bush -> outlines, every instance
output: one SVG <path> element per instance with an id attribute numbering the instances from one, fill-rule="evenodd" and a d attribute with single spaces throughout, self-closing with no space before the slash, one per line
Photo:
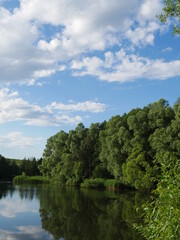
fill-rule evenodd
<path id="1" fill-rule="evenodd" d="M 180 218 L 180 209 L 179 205 L 180 201 L 180 161 L 174 158 L 173 160 L 171 157 L 170 161 L 163 164 L 161 163 L 162 176 L 159 182 L 155 191 L 156 196 L 151 204 L 145 204 L 144 208 L 145 214 L 145 225 L 143 226 L 137 227 L 146 239 L 161 240 L 176 240 L 180 239 L 180 226 L 179 222 Z"/>
<path id="2" fill-rule="evenodd" d="M 79 186 L 79 181 L 78 180 L 74 178 L 71 178 L 67 180 L 66 185 L 67 186 Z"/>
<path id="3" fill-rule="evenodd" d="M 81 187 L 92 188 L 105 188 L 105 180 L 100 178 L 95 178 L 97 179 L 85 179 L 83 183 L 81 183 L 80 187 L 81 185 Z"/>
<path id="4" fill-rule="evenodd" d="M 126 189 L 132 188 L 131 189 L 133 188 L 123 182 L 119 180 L 113 179 L 108 179 L 105 181 L 105 185 L 108 189 L 108 187 L 113 188 L 117 188 L 121 190 Z"/>

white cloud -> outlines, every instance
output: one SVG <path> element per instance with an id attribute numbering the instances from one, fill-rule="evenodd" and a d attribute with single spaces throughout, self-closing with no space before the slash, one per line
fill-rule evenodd
<path id="1" fill-rule="evenodd" d="M 38 44 L 39 49 L 46 51 L 50 51 L 51 52 L 55 50 L 59 47 L 61 43 L 59 39 L 56 38 L 52 39 L 48 44 L 46 41 L 42 40 L 39 41 Z"/>
<path id="2" fill-rule="evenodd" d="M 32 0 L 30 1 L 21 1 L 21 6 L 20 13 L 27 22 L 35 18 L 40 24 L 51 24 L 57 26 L 63 26 L 63 30 L 60 34 L 60 39 L 55 38 L 48 43 L 47 41 L 40 41 L 39 45 L 45 50 L 51 51 L 55 47 L 60 46 L 71 54 L 80 52 L 86 50 L 103 50 L 107 45 L 118 42 L 118 40 L 114 35 L 115 32 L 122 31 L 128 27 L 131 23 L 130 16 L 138 10 L 138 0 L 130 1 L 123 1 L 113 0 L 110 2 L 107 0 L 102 1 L 98 0 L 95 2 L 91 0 L 84 1 L 80 0 L 75 2 L 72 0 L 51 0 L 53 1 L 44 0 L 43 3 L 39 0 Z"/>
<path id="3" fill-rule="evenodd" d="M 101 80 L 104 80 L 110 82 L 115 82 L 113 81 L 122 82 L 133 81 L 138 79 L 147 78 L 145 79 L 163 80 L 168 78 L 180 76 L 180 60 L 166 62 L 162 59 L 153 60 L 137 56 L 134 54 L 127 54 L 122 48 L 120 51 L 113 54 L 108 53 L 109 56 L 111 56 L 110 60 L 107 65 L 107 53 L 104 58 L 105 59 L 100 59 L 96 57 L 82 59 L 82 61 L 73 61 L 71 67 L 73 71 L 73 76 L 80 76 L 91 75 L 96 77 Z"/>
<path id="4" fill-rule="evenodd" d="M 135 45 L 140 46 L 149 44 L 153 44 L 155 34 L 159 29 L 159 25 L 156 23 L 154 15 L 159 12 L 161 5 L 160 0 L 147 1 L 132 0 L 121 1 L 117 0 L 99 0 L 95 1 L 91 0 L 84 1 L 80 0 L 75 1 L 73 0 L 43 0 L 20 0 L 20 7 L 11 12 L 0 6 L 0 63 L 1 61 L 0 70 L 1 74 L 0 81 L 4 83 L 10 82 L 26 82 L 35 81 L 40 78 L 50 76 L 56 72 L 66 70 L 66 66 L 62 69 L 62 63 L 70 60 L 74 60 L 82 54 L 98 50 L 103 51 L 108 47 L 121 44 L 127 38 Z M 46 28 L 46 23 L 55 28 L 46 38 L 46 31 L 41 30 Z M 93 60 L 94 64 L 100 64 L 97 62 L 98 58 Z"/>
<path id="5" fill-rule="evenodd" d="M 154 43 L 154 37 L 155 39 L 154 32 L 155 32 L 160 29 L 160 25 L 155 22 L 151 22 L 150 24 L 142 27 L 138 27 L 133 30 L 129 29 L 126 33 L 126 37 L 135 45 L 139 46 L 143 45 L 141 46 L 150 45 L 148 44 L 153 45 Z"/>
<path id="6" fill-rule="evenodd" d="M 152 19 L 152 22 L 157 14 L 158 16 L 161 12 L 163 7 L 162 1 L 160 0 L 144 0 L 141 6 L 140 5 L 140 10 L 138 14 L 138 19 L 141 24 L 145 24 L 144 21 L 151 21 Z"/>
<path id="7" fill-rule="evenodd" d="M 72 69 L 76 69 L 87 68 L 89 72 L 92 72 L 96 70 L 103 65 L 103 61 L 99 58 L 97 57 L 93 57 L 91 58 L 87 57 L 83 59 L 81 63 L 81 61 L 73 61 L 71 67 Z"/>
<path id="8" fill-rule="evenodd" d="M 15 13 L 13 14 L 3 8 L 0 8 L 0 36 L 1 34 L 0 43 L 0 63 L 1 61 L 0 70 L 1 74 L 0 81 L 5 83 L 8 82 L 26 82 L 33 78 L 37 78 L 42 76 L 36 76 L 36 72 L 46 69 L 46 71 L 58 68 L 58 67 L 55 63 L 55 59 L 39 50 L 34 44 L 40 34 L 38 30 L 36 25 L 30 22 L 24 21 L 20 15 Z"/>
<path id="9" fill-rule="evenodd" d="M 163 31 L 164 29 L 159 23 L 156 18 L 157 14 L 158 16 L 162 10 L 163 6 L 161 0 L 143 0 L 136 17 L 138 24 L 137 26 L 132 25 L 132 28 L 128 29 L 125 34 L 126 36 L 134 45 L 139 46 L 153 45 L 154 44 L 155 34 L 157 31 Z"/>
<path id="10" fill-rule="evenodd" d="M 51 69 L 47 70 L 43 69 L 45 70 L 35 71 L 34 74 L 35 78 L 47 77 L 55 73 L 56 71 L 56 69 Z"/>
<path id="11" fill-rule="evenodd" d="M 23 100 L 19 95 L 18 92 L 12 91 L 6 88 L 0 90 L 0 124 L 7 122 L 19 121 L 23 121 L 26 125 L 43 126 L 59 126 L 65 124 L 75 125 L 83 121 L 82 117 L 78 115 L 72 115 L 73 112 L 88 112 L 95 113 L 104 112 L 106 109 L 106 105 L 104 104 L 92 101 L 87 101 L 74 104 L 69 104 L 57 103 L 55 102 L 46 106 L 42 107 L 36 104 L 31 104 L 27 101 Z"/>
<path id="12" fill-rule="evenodd" d="M 71 112 L 78 111 L 89 112 L 96 113 L 103 112 L 105 111 L 107 106 L 105 104 L 89 101 L 85 101 L 87 102 L 82 102 L 75 104 L 65 104 L 53 102 L 51 105 L 52 109 L 56 109 L 62 111 L 73 111 Z"/>
<path id="13" fill-rule="evenodd" d="M 0 138 L 0 146 L 3 146 L 5 148 L 12 148 L 17 147 L 23 149 L 28 147 L 32 147 L 36 144 L 39 144 L 43 139 L 42 137 L 36 138 L 26 137 L 20 132 L 12 132 L 5 135 L 1 135 Z"/>
<path id="14" fill-rule="evenodd" d="M 19 97 L 18 93 L 16 92 L 12 92 L 8 89 L 6 88 L 0 90 L 0 100 L 1 98 L 0 105 L 0 123 L 8 122 L 13 121 L 22 120 L 26 121 L 30 119 L 34 119 L 38 118 L 42 119 L 47 118 L 47 114 L 45 110 L 39 106 L 34 104 L 31 104 Z"/>

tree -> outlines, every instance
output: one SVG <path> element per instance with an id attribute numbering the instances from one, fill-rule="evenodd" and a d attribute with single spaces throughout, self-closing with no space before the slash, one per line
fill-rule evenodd
<path id="1" fill-rule="evenodd" d="M 53 176 L 60 172 L 62 164 L 61 165 L 62 160 L 62 156 L 66 153 L 68 153 L 68 148 L 67 150 L 66 142 L 68 135 L 68 134 L 63 131 L 60 131 L 60 132 L 53 136 L 48 139 L 47 142 L 43 155 L 42 163 L 40 167 L 40 170 L 43 175 L 49 176 Z M 57 169 L 57 165 L 58 163 L 58 167 Z"/>
<path id="2" fill-rule="evenodd" d="M 162 13 L 158 16 L 161 22 L 164 23 L 166 22 L 168 18 L 174 18 L 178 20 L 179 23 L 180 21 L 180 0 L 164 0 L 164 4 L 163 13 Z M 173 27 L 173 33 L 176 34 L 180 34 L 180 26 L 179 24 L 177 25 L 174 24 Z"/>
<path id="3" fill-rule="evenodd" d="M 100 159 L 103 164 L 107 169 L 110 174 L 116 178 L 119 178 L 121 175 L 121 163 L 122 161 L 120 149 L 120 145 L 118 139 L 118 132 L 121 125 L 121 118 L 118 114 L 117 116 L 112 117 L 107 123 L 104 130 L 100 132 L 101 150 L 100 155 Z"/>
<path id="4" fill-rule="evenodd" d="M 0 156 L 0 179 L 5 180 L 9 178 L 9 171 L 10 169 L 7 161 L 1 154 Z"/>
<path id="5" fill-rule="evenodd" d="M 153 169 L 147 160 L 146 154 L 143 150 L 141 145 L 134 148 L 133 147 L 132 152 L 129 156 L 126 162 L 127 163 L 124 163 L 122 168 L 123 172 L 124 180 L 129 184 L 137 189 L 148 189 L 152 187 L 153 183 L 153 178 L 154 180 L 153 173 Z"/>

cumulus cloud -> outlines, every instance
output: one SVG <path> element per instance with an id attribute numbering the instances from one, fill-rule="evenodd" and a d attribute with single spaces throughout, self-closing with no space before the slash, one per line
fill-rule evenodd
<path id="1" fill-rule="evenodd" d="M 161 5 L 160 0 L 144 0 L 123 1 L 115 0 L 94 1 L 90 0 L 84 1 L 80 0 L 76 1 L 70 0 L 43 0 L 43 4 L 41 0 L 20 0 L 20 6 L 16 8 L 11 12 L 3 7 L 0 7 L 0 59 L 1 63 L 0 68 L 1 75 L 0 82 L 30 82 L 30 84 L 37 79 L 50 76 L 56 72 L 66 70 L 66 67 L 62 68 L 62 63 L 75 59 L 82 54 L 94 51 L 104 51 L 107 47 L 120 46 L 125 39 L 129 39 L 131 43 L 137 46 L 153 44 L 155 33 L 159 30 L 159 26 L 156 22 L 154 14 L 158 14 Z M 46 36 L 46 25 L 52 26 L 54 30 Z"/>
<path id="2" fill-rule="evenodd" d="M 80 76 L 91 75 L 97 77 L 98 79 L 110 82 L 115 82 L 113 81 L 120 82 L 133 81 L 137 79 L 148 78 L 146 79 L 162 80 L 173 77 L 180 76 L 180 60 L 166 62 L 162 59 L 153 60 L 146 58 L 140 57 L 134 54 L 127 54 L 124 49 L 119 50 L 121 51 L 115 53 L 109 52 L 105 54 L 104 59 L 102 59 L 95 57 L 89 58 L 85 58 L 80 61 L 72 61 L 71 67 L 74 76 Z"/>
<path id="3" fill-rule="evenodd" d="M 95 113 L 104 112 L 106 109 L 106 105 L 102 103 L 91 101 L 80 102 L 75 104 L 67 103 L 69 104 L 59 103 L 55 102 L 46 106 L 42 107 L 36 104 L 32 104 L 27 101 L 23 100 L 16 91 L 11 91 L 7 88 L 0 89 L 0 123 L 10 122 L 17 121 L 23 121 L 26 125 L 43 126 L 59 126 L 63 124 L 68 124 L 75 125 L 83 121 L 82 117 L 78 115 L 71 114 L 74 112 L 88 112 Z"/>

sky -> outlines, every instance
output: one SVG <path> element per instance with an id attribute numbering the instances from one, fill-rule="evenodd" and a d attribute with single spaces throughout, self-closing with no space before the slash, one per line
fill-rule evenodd
<path id="1" fill-rule="evenodd" d="M 171 19 L 165 24 L 161 24 L 156 16 L 161 13 L 163 5 L 161 0 L 85 0 L 0 0 L 0 154 L 8 158 L 22 159 L 32 157 L 41 158 L 47 139 L 61 130 L 68 131 L 76 128 L 77 124 L 81 122 L 87 127 L 94 123 L 108 120 L 115 115 L 127 113 L 133 108 L 141 108 L 164 97 L 172 107 L 180 94 L 180 37 L 172 35 L 172 25 L 175 20 Z"/>

